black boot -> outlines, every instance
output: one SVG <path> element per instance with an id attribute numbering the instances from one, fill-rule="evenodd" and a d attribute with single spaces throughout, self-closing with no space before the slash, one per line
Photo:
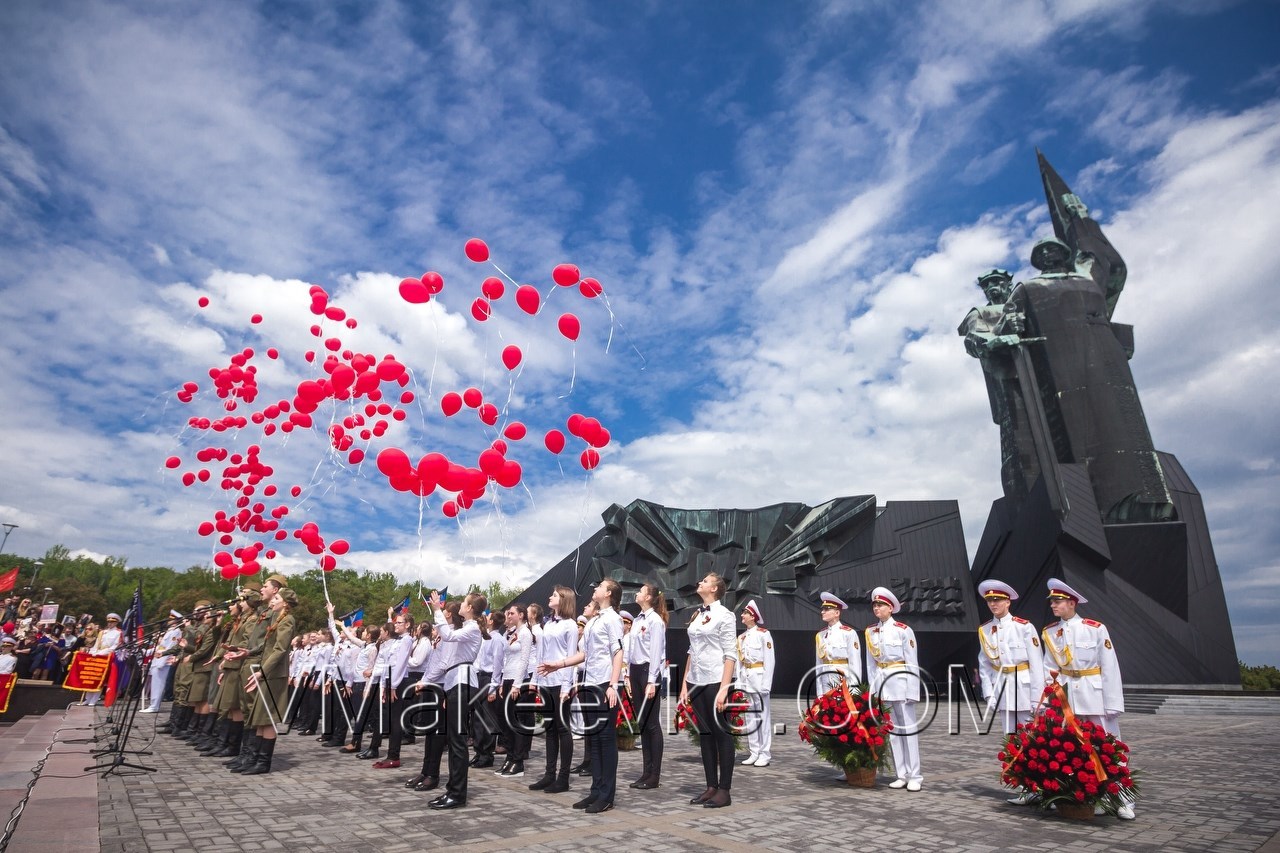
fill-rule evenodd
<path id="1" fill-rule="evenodd" d="M 169 715 L 166 721 L 159 725 L 156 730 L 156 734 L 170 734 L 174 731 L 174 726 L 180 706 L 172 702 L 170 709 Z"/>
<path id="2" fill-rule="evenodd" d="M 211 757 L 229 757 L 238 756 L 244 734 L 245 723 L 241 721 L 232 721 L 227 723 L 227 735 L 221 747 L 218 751 L 211 753 Z"/>
<path id="3" fill-rule="evenodd" d="M 207 757 L 221 754 L 226 748 L 233 725 L 229 719 L 224 717 L 219 719 L 215 727 L 215 734 L 208 745 L 199 751 L 199 755 Z"/>
<path id="4" fill-rule="evenodd" d="M 194 708 L 190 708 L 188 722 L 186 726 L 175 737 L 180 740 L 186 741 L 190 740 L 198 735 L 203 724 L 206 715 L 197 714 Z"/>
<path id="5" fill-rule="evenodd" d="M 248 767 L 252 765 L 260 738 L 254 733 L 247 733 L 243 739 L 239 757 L 225 764 L 231 773 L 240 773 Z"/>
<path id="6" fill-rule="evenodd" d="M 171 737 L 177 738 L 185 729 L 190 719 L 191 706 L 179 705 L 175 703 L 176 713 L 174 722 L 169 733 Z"/>
<path id="7" fill-rule="evenodd" d="M 271 769 L 272 759 L 277 739 L 261 739 L 254 761 L 253 765 L 242 771 L 242 775 L 260 775 L 269 773 Z"/>
<path id="8" fill-rule="evenodd" d="M 207 714 L 207 718 L 203 729 L 203 733 L 190 741 L 189 745 L 202 754 L 207 750 L 216 750 L 220 748 L 222 740 L 225 734 L 225 719 L 218 717 L 216 713 Z"/>

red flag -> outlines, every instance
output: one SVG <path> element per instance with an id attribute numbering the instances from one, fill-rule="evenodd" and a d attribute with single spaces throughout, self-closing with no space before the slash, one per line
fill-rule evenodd
<path id="1" fill-rule="evenodd" d="M 7 592 L 13 590 L 16 584 L 19 573 L 19 568 L 15 568 L 1 575 L 0 576 L 0 592 Z"/>
<path id="2" fill-rule="evenodd" d="M 103 700 L 104 707 L 110 708 L 114 703 L 117 697 L 119 671 L 119 667 L 114 655 L 109 655 L 109 668 L 106 689 Z"/>

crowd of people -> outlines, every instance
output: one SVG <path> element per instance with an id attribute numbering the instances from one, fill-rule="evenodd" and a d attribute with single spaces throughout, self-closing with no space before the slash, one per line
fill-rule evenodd
<path id="1" fill-rule="evenodd" d="M 229 773 L 268 774 L 279 733 L 308 736 L 379 771 L 418 765 L 403 785 L 418 792 L 437 792 L 427 805 L 436 810 L 465 807 L 471 770 L 485 769 L 507 779 L 536 776 L 527 788 L 548 794 L 568 792 L 574 776 L 590 776 L 590 784 L 574 806 L 592 815 L 613 809 L 618 787 L 618 727 L 639 733 L 643 771 L 629 786 L 641 792 L 661 786 L 664 738 L 656 707 L 669 688 L 697 721 L 705 785 L 689 802 L 709 809 L 731 806 L 734 766 L 765 767 L 772 763 L 772 722 L 768 713 L 775 657 L 774 642 L 757 601 L 748 600 L 737 614 L 724 607 L 725 578 L 709 573 L 696 585 L 700 600 L 687 625 L 689 649 L 677 682 L 668 685 L 667 627 L 670 617 L 662 590 L 647 583 L 636 592 L 637 613 L 621 611 L 622 588 L 614 579 L 601 580 L 579 613 L 575 590 L 557 585 L 545 604 L 514 602 L 493 611 L 479 592 L 446 600 L 434 592 L 426 601 L 431 615 L 420 624 L 406 608 L 389 608 L 384 624 L 344 624 L 330 603 L 327 626 L 299 633 L 291 611 L 297 600 L 283 576 L 271 575 L 260 589 L 249 583 L 225 613 L 202 601 L 189 619 L 175 613 L 172 627 L 156 642 L 145 712 L 158 712 L 167 681 L 174 685 L 174 704 L 161 730 L 189 743 L 204 757 L 223 757 Z M 1046 685 L 1065 684 L 1077 715 L 1119 736 L 1118 716 L 1124 709 L 1118 662 L 1105 627 L 1074 612 L 1086 599 L 1060 580 L 1050 580 L 1048 597 L 1057 620 L 1041 632 L 1008 612 L 1018 592 L 996 579 L 979 585 L 994 618 L 980 628 L 979 668 L 984 694 L 1008 734 L 1029 720 Z M 848 604 L 832 593 L 821 593 L 822 629 L 815 635 L 814 670 L 819 691 L 863 683 L 885 704 L 896 731 L 890 741 L 895 778 L 888 787 L 916 793 L 924 787 L 914 710 L 919 698 L 919 680 L 894 676 L 919 671 L 915 634 L 897 615 L 902 605 L 889 589 L 878 586 L 869 596 L 876 621 L 860 632 L 841 621 Z M 758 721 L 746 731 L 747 758 L 737 761 L 729 704 L 732 689 L 745 689 Z M 536 735 L 542 739 L 541 770 L 534 766 L 530 750 Z M 1010 803 L 1031 803 L 1035 794 L 1022 791 Z M 420 743 L 421 764 L 405 752 Z M 113 613 L 103 633 L 119 630 Z M 1119 815 L 1132 820 L 1131 803 Z"/>
<path id="2" fill-rule="evenodd" d="M 0 636 L 12 640 L 10 654 L 14 656 L 13 670 L 20 678 L 47 681 L 59 685 L 63 683 L 70 659 L 76 651 L 93 649 L 103 628 L 87 615 L 77 619 L 66 615 L 61 622 L 40 622 L 41 606 L 30 599 L 12 595 L 5 599 L 0 619 Z"/>

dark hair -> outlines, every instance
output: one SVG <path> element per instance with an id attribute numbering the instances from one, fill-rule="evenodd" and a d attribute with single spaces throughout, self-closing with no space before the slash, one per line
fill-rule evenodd
<path id="1" fill-rule="evenodd" d="M 431 622 L 424 620 L 417 627 L 418 638 L 431 638 L 434 632 Z"/>
<path id="2" fill-rule="evenodd" d="M 465 601 L 473 614 L 480 629 L 482 636 L 485 640 L 489 639 L 489 633 L 487 621 L 483 616 L 488 607 L 488 603 L 486 598 L 483 594 L 476 592 L 466 594 Z"/>
<path id="3" fill-rule="evenodd" d="M 464 623 L 464 621 L 460 614 L 461 599 L 449 599 L 442 604 L 442 609 L 446 614 L 452 627 L 456 629 L 461 628 Z"/>
<path id="4" fill-rule="evenodd" d="M 715 586 L 715 597 L 717 601 L 722 599 L 727 589 L 727 584 L 723 576 L 715 573 L 709 573 L 703 577 L 712 579 Z"/>
<path id="5" fill-rule="evenodd" d="M 605 578 L 603 582 L 609 593 L 609 605 L 616 610 L 620 606 L 622 593 L 621 585 L 617 581 L 612 578 Z"/>
<path id="6" fill-rule="evenodd" d="M 489 620 L 491 624 L 491 628 L 496 631 L 502 631 L 505 627 L 505 611 L 500 609 L 490 611 Z"/>

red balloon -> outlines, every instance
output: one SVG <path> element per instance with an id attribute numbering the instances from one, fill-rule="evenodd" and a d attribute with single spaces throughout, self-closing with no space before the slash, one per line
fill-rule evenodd
<path id="1" fill-rule="evenodd" d="M 376 459 L 376 464 L 379 471 L 389 477 L 406 475 L 412 470 L 412 466 L 406 453 L 398 448 L 391 447 L 381 450 Z"/>
<path id="2" fill-rule="evenodd" d="M 558 329 L 563 336 L 572 341 L 576 341 L 580 333 L 580 324 L 578 319 L 573 313 L 565 313 L 558 319 Z"/>
<path id="3" fill-rule="evenodd" d="M 232 580 L 239 575 L 239 569 L 233 565 L 228 565 L 220 568 L 220 575 L 225 580 Z"/>
<path id="4" fill-rule="evenodd" d="M 519 483 L 522 476 L 522 469 L 518 462 L 511 460 L 506 460 L 501 469 L 494 478 L 499 485 L 505 488 L 512 488 Z"/>
<path id="5" fill-rule="evenodd" d="M 443 290 L 444 285 L 444 281 L 442 277 L 439 273 L 432 271 L 427 271 L 421 278 L 421 282 L 431 294 L 437 294 Z"/>
<path id="6" fill-rule="evenodd" d="M 494 449 L 490 448 L 481 452 L 478 458 L 478 464 L 480 469 L 489 476 L 494 477 L 501 471 L 506 461 L 503 454 Z"/>
<path id="7" fill-rule="evenodd" d="M 261 314 L 253 314 L 250 319 L 251 324 L 259 324 L 262 322 L 263 318 Z"/>
<path id="8" fill-rule="evenodd" d="M 197 531 L 200 536 L 210 536 L 214 531 L 214 526 L 211 522 L 205 521 L 200 524 Z"/>
<path id="9" fill-rule="evenodd" d="M 470 387 L 464 391 L 462 397 L 463 401 L 468 407 L 477 408 L 483 400 L 482 392 L 478 388 Z"/>
<path id="10" fill-rule="evenodd" d="M 536 288 L 527 284 L 519 286 L 516 291 L 516 301 L 518 306 L 528 314 L 533 315 L 537 313 L 540 303 L 540 295 Z"/>
<path id="11" fill-rule="evenodd" d="M 462 396 L 455 392 L 448 392 L 442 396 L 440 404 L 443 413 L 446 417 L 450 417 L 459 411 L 463 403 Z"/>
<path id="12" fill-rule="evenodd" d="M 260 564 L 255 560 L 249 560 L 242 565 L 239 571 L 242 576 L 250 576 L 258 573 L 261 569 Z M 270 557 L 274 557 L 274 552 L 268 552 Z"/>
<path id="13" fill-rule="evenodd" d="M 214 554 L 213 561 L 217 566 L 228 566 L 233 564 L 233 560 L 232 555 L 224 551 L 221 551 Z"/>
<path id="14" fill-rule="evenodd" d="M 554 454 L 558 454 L 564 449 L 566 440 L 564 434 L 556 429 L 552 429 L 545 434 L 544 443 L 548 450 Z"/>
<path id="15" fill-rule="evenodd" d="M 478 410 L 478 416 L 481 421 L 487 425 L 492 426 L 496 424 L 499 416 L 499 411 L 495 405 L 491 403 L 483 403 Z"/>
<path id="16" fill-rule="evenodd" d="M 524 438 L 527 433 L 527 429 L 523 423 L 516 421 L 512 421 L 505 429 L 503 433 L 505 437 L 514 441 L 518 441 Z"/>
<path id="17" fill-rule="evenodd" d="M 167 457 L 165 464 L 167 468 L 172 469 L 179 467 L 181 464 L 180 458 L 176 456 Z"/>
<path id="18" fill-rule="evenodd" d="M 594 298 L 602 293 L 602 287 L 599 281 L 593 278 L 584 278 L 579 284 L 580 293 L 587 298 Z"/>
<path id="19" fill-rule="evenodd" d="M 578 283 L 581 277 L 579 269 L 576 265 L 565 263 L 556 266 L 553 270 L 553 279 L 557 285 L 564 287 L 568 287 Z"/>
<path id="20" fill-rule="evenodd" d="M 481 263 L 489 259 L 489 249 L 484 241 L 478 238 L 472 238 L 467 240 L 464 247 L 464 251 L 468 259 L 477 263 Z"/>
<path id="21" fill-rule="evenodd" d="M 510 345 L 505 347 L 502 353 L 502 361 L 508 370 L 513 370 L 521 363 L 523 355 L 521 349 L 515 345 Z"/>
<path id="22" fill-rule="evenodd" d="M 437 452 L 425 454 L 420 460 L 417 467 L 417 474 L 422 481 L 432 484 L 438 484 L 448 471 L 450 464 L 446 456 Z"/>
<path id="23" fill-rule="evenodd" d="M 274 360 L 278 358 L 279 354 L 278 349 L 271 347 L 267 349 L 266 353 L 269 358 Z"/>
<path id="24" fill-rule="evenodd" d="M 201 296 L 198 300 L 198 304 L 200 308 L 206 308 L 210 303 L 210 299 L 206 296 Z"/>
<path id="25" fill-rule="evenodd" d="M 495 439 L 491 445 L 492 448 L 505 456 L 508 450 L 508 445 L 503 439 Z"/>
<path id="26" fill-rule="evenodd" d="M 348 460 L 351 465 L 359 464 L 365 459 L 365 451 L 359 448 L 356 448 L 351 450 L 348 456 Z"/>
<path id="27" fill-rule="evenodd" d="M 345 540 L 339 539 L 332 542 L 329 549 L 333 554 L 341 556 L 349 552 L 350 544 Z"/>
<path id="28" fill-rule="evenodd" d="M 297 497 L 301 495 L 302 491 L 302 487 L 298 485 L 293 485 L 290 490 L 290 494 L 294 497 Z"/>
<path id="29" fill-rule="evenodd" d="M 188 487 L 194 484 L 196 477 L 195 472 L 188 471 L 183 474 L 182 479 L 183 485 Z"/>
<path id="30" fill-rule="evenodd" d="M 587 448 L 580 456 L 580 462 L 583 468 L 587 470 L 592 470 L 600 463 L 600 457 L 598 452 L 593 448 Z"/>
<path id="31" fill-rule="evenodd" d="M 430 301 L 430 291 L 420 280 L 411 278 L 404 278 L 399 285 L 399 292 L 402 299 L 412 304 L 421 304 Z"/>
<path id="32" fill-rule="evenodd" d="M 477 297 L 473 302 L 471 306 L 471 313 L 474 319 L 480 322 L 484 322 L 491 316 L 492 310 L 489 302 L 481 297 Z"/>
<path id="33" fill-rule="evenodd" d="M 575 413 L 570 415 L 566 422 L 567 428 L 570 434 L 581 437 L 581 425 L 586 417 L 579 413 Z"/>
<path id="34" fill-rule="evenodd" d="M 458 513 L 458 508 L 454 501 L 451 500 L 444 503 L 442 507 L 442 512 L 446 517 L 455 518 Z"/>
<path id="35" fill-rule="evenodd" d="M 324 572 L 332 572 L 337 566 L 336 560 L 332 555 L 326 554 L 320 558 L 320 566 Z"/>
<path id="36" fill-rule="evenodd" d="M 481 289 L 484 296 L 491 300 L 496 300 L 501 298 L 505 292 L 505 285 L 499 278 L 493 277 L 489 277 L 483 281 Z"/>

